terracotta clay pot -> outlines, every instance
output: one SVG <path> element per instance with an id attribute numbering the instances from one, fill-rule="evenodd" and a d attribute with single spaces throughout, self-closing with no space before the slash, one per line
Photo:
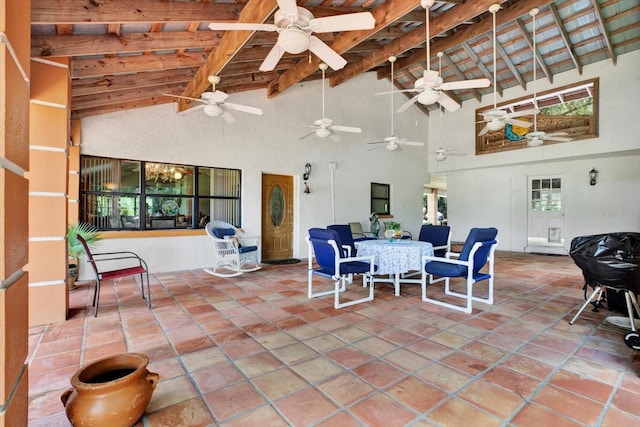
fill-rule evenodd
<path id="1" fill-rule="evenodd" d="M 131 427 L 140 419 L 148 405 L 159 378 L 159 374 L 148 372 L 147 367 L 149 360 L 146 355 L 139 353 L 125 353 L 107 357 L 94 362 L 78 370 L 71 379 L 71 387 L 60 396 L 65 409 L 67 417 L 74 427 L 88 426 Z"/>

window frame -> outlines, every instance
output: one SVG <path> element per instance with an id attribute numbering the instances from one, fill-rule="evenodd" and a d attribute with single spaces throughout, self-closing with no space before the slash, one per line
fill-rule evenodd
<path id="1" fill-rule="evenodd" d="M 146 231 L 195 229 L 202 228 L 212 219 L 228 222 L 237 227 L 241 227 L 242 185 L 242 173 L 240 169 L 166 163 L 85 155 L 80 156 L 79 202 L 79 221 L 94 225 L 102 231 Z M 146 177 L 147 165 L 171 168 L 189 172 L 175 179 L 171 188 L 171 180 L 159 183 Z M 116 184 L 101 181 L 85 170 L 92 165 L 91 160 L 99 167 L 114 173 Z M 137 176 L 130 174 L 131 180 L 126 187 L 120 185 L 123 175 L 122 168 L 124 164 L 131 171 L 137 169 Z M 162 208 L 160 214 L 157 208 L 166 204 L 168 208 L 185 206 L 183 210 L 173 213 L 170 208 L 168 213 Z M 214 178 L 221 175 L 220 180 L 230 180 L 222 186 L 215 186 Z M 207 176 L 207 172 L 210 178 L 208 189 L 201 181 L 201 176 Z M 128 223 L 126 218 L 132 217 L 132 221 Z M 123 205 L 124 199 L 134 199 L 128 201 Z M 149 212 L 153 206 L 157 211 Z M 171 200 L 176 204 L 167 204 Z M 202 194 L 203 189 L 209 193 Z M 216 206 L 220 202 L 221 206 Z"/>
<path id="2" fill-rule="evenodd" d="M 380 216 L 391 216 L 391 185 L 387 184 L 371 182 L 370 189 L 370 211 L 376 213 Z M 381 202 L 379 201 L 386 201 L 386 209 L 383 213 L 376 210 L 376 206 Z M 384 189 L 387 197 L 375 197 L 376 189 Z"/>

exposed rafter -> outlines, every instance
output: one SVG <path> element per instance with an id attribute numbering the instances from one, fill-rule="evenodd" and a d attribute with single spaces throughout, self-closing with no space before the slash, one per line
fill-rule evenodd
<path id="1" fill-rule="evenodd" d="M 554 22 L 558 29 L 563 41 L 566 48 L 579 74 L 582 75 L 582 65 L 578 59 L 573 47 L 572 46 L 570 39 L 565 29 L 557 9 L 553 4 L 549 4 L 549 9 L 553 18 Z"/>
<path id="2" fill-rule="evenodd" d="M 533 48 L 532 38 L 526 30 L 526 28 L 521 20 L 519 18 L 515 21 L 529 47 L 532 51 L 536 58 L 538 64 L 551 84 L 553 81 L 553 76 L 538 49 L 536 48 L 534 53 Z"/>

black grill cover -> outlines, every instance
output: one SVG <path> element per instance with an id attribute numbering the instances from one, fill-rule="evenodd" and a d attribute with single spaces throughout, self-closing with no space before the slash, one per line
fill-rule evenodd
<path id="1" fill-rule="evenodd" d="M 630 232 L 618 232 L 614 233 L 576 237 L 571 241 L 570 255 L 576 264 L 582 271 L 586 282 L 593 287 L 600 286 L 627 289 L 636 293 L 640 292 L 640 233 Z"/>

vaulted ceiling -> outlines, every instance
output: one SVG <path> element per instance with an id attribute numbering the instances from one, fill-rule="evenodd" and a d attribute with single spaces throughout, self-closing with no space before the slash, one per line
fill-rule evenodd
<path id="1" fill-rule="evenodd" d="M 31 55 L 35 60 L 62 57 L 69 57 L 72 82 L 71 118 L 77 118 L 177 101 L 179 111 L 188 108 L 191 102 L 162 95 L 171 94 L 197 98 L 211 86 L 207 77 L 215 74 L 222 78 L 216 89 L 229 93 L 265 88 L 265 97 L 274 97 L 301 81 L 319 78 L 319 59 L 308 51 L 296 55 L 285 54 L 272 71 L 260 72 L 259 67 L 277 40 L 277 33 L 264 31 L 214 31 L 207 28 L 210 22 L 273 23 L 278 4 L 276 0 L 136 0 L 32 0 L 32 27 Z M 438 52 L 442 52 L 441 75 L 445 82 L 481 78 L 493 79 L 492 15 L 488 11 L 490 4 L 501 3 L 501 9 L 497 13 L 496 91 L 501 94 L 504 89 L 515 86 L 525 87 L 533 78 L 533 22 L 529 12 L 534 7 L 541 9 L 536 18 L 536 39 L 537 77 L 553 81 L 554 75 L 574 68 L 581 74 L 583 67 L 598 61 L 607 61 L 615 65 L 618 56 L 640 48 L 640 0 L 450 0 L 436 2 L 430 9 L 430 69 L 439 69 Z M 427 67 L 426 52 L 425 10 L 418 0 L 300 0 L 296 4 L 309 10 L 316 18 L 340 14 L 370 11 L 375 20 L 374 29 L 316 34 L 319 38 L 348 61 L 340 70 L 327 69 L 330 86 L 335 87 L 362 73 L 372 71 L 380 78 L 390 78 L 389 56 L 398 56 L 394 66 L 394 84 L 398 90 L 411 89 Z M 473 98 L 490 104 L 492 99 L 482 97 L 494 92 L 490 88 L 447 91 L 459 104 Z M 415 104 L 427 113 L 438 106 Z"/>

